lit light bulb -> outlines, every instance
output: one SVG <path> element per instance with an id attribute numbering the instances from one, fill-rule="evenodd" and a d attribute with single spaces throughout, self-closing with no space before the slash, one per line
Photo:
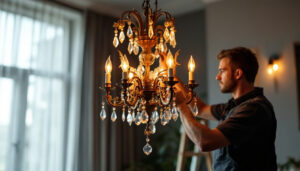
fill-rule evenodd
<path id="1" fill-rule="evenodd" d="M 106 73 L 111 73 L 112 69 L 112 63 L 110 57 L 110 55 L 106 61 L 105 65 L 105 69 Z"/>
<path id="2" fill-rule="evenodd" d="M 128 72 L 129 67 L 129 63 L 127 58 L 125 54 L 121 59 L 121 67 L 123 72 Z"/>
<path id="3" fill-rule="evenodd" d="M 167 55 L 167 62 L 168 68 L 173 68 L 173 65 L 174 61 L 171 51 L 170 53 L 170 49 Z"/>
<path id="4" fill-rule="evenodd" d="M 134 75 L 133 74 L 131 71 L 129 74 L 129 79 L 132 79 Z"/>
<path id="5" fill-rule="evenodd" d="M 168 71 L 168 76 L 169 78 L 174 76 L 173 75 L 174 60 L 171 52 L 170 49 L 167 55 L 167 59 Z"/>
<path id="6" fill-rule="evenodd" d="M 195 69 L 195 62 L 192 56 L 191 56 L 189 61 L 188 64 L 189 76 L 189 80 L 194 80 L 193 73 Z"/>
<path id="7" fill-rule="evenodd" d="M 105 66 L 106 75 L 105 73 L 105 83 L 111 83 L 111 75 L 112 67 L 112 63 L 110 59 L 110 55 L 106 61 Z"/>
<path id="8" fill-rule="evenodd" d="M 188 65 L 189 72 L 194 72 L 195 68 L 195 62 L 192 56 L 191 55 Z"/>
<path id="9" fill-rule="evenodd" d="M 278 64 L 274 63 L 276 64 L 273 64 L 273 70 L 276 71 L 280 68 L 279 67 Z"/>
<path id="10" fill-rule="evenodd" d="M 272 75 L 273 71 L 273 69 L 270 65 L 267 70 L 268 74 L 271 75 Z"/>

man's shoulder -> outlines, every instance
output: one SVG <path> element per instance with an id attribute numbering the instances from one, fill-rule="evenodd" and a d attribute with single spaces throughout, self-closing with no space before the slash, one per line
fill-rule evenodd
<path id="1" fill-rule="evenodd" d="M 253 107 L 257 108 L 255 107 L 269 108 L 273 108 L 273 106 L 269 100 L 263 95 L 258 95 L 260 96 L 256 96 L 245 101 L 238 106 L 243 107 Z"/>

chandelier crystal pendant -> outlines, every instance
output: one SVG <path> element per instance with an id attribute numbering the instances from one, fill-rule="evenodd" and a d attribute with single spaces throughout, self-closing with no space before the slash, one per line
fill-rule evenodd
<path id="1" fill-rule="evenodd" d="M 174 85 L 178 82 L 174 80 L 175 69 L 177 64 L 177 58 L 179 51 L 176 52 L 174 57 L 169 47 L 175 48 L 176 46 L 174 19 L 168 12 L 157 10 L 157 0 L 155 2 L 155 10 L 150 9 L 150 0 L 144 0 L 142 7 L 144 10 L 143 18 L 137 10 L 124 11 L 120 19 L 114 23 L 114 33 L 113 44 L 115 48 L 124 42 L 127 37 L 128 41 L 128 54 L 132 56 L 137 55 L 140 63 L 136 68 L 130 66 L 126 54 L 118 51 L 120 56 L 122 73 L 122 78 L 121 82 L 122 86 L 120 97 L 112 97 L 111 94 L 112 89 L 111 80 L 112 63 L 109 56 L 105 65 L 105 86 L 106 94 L 104 97 L 108 103 L 112 108 L 111 121 L 115 122 L 117 118 L 116 108 L 122 108 L 122 121 L 127 121 L 130 127 L 132 124 L 141 125 L 145 125 L 146 144 L 143 148 L 144 153 L 148 155 L 152 152 L 152 148 L 150 144 L 150 135 L 156 133 L 156 128 L 155 124 L 160 120 L 162 125 L 166 125 L 172 118 L 175 122 L 179 116 L 174 95 Z M 193 79 L 193 74 L 195 67 L 195 63 L 192 56 L 189 63 L 189 83 L 187 86 L 189 90 L 187 97 L 187 105 L 191 102 L 194 97 L 193 89 L 198 85 Z M 105 104 L 103 100 L 100 117 L 103 121 L 106 117 Z M 150 68 L 157 59 L 160 65 L 152 70 Z M 125 112 L 127 110 L 127 117 Z"/>

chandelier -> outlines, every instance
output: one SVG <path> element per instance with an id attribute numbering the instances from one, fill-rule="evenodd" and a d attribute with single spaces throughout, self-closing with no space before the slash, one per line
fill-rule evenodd
<path id="1" fill-rule="evenodd" d="M 178 82 L 174 80 L 175 69 L 177 64 L 177 58 L 179 53 L 178 49 L 174 56 L 169 48 L 175 48 L 176 46 L 174 19 L 168 12 L 157 10 L 157 0 L 156 0 L 154 12 L 150 7 L 149 0 L 145 0 L 142 5 L 144 12 L 143 18 L 137 10 L 132 10 L 123 12 L 120 19 L 113 24 L 114 32 L 113 44 L 116 49 L 120 43 L 124 42 L 126 35 L 128 39 L 128 55 L 137 56 L 139 60 L 139 65 L 135 68 L 130 66 L 126 55 L 119 50 L 120 62 L 121 60 L 122 77 L 121 81 L 122 89 L 119 97 L 112 97 L 111 93 L 112 89 L 111 80 L 112 63 L 109 55 L 105 65 L 105 87 L 106 95 L 102 98 L 106 98 L 107 103 L 112 106 L 111 121 L 115 122 L 117 118 L 116 108 L 122 108 L 122 121 L 127 121 L 130 126 L 134 123 L 137 125 L 145 124 L 145 128 L 146 144 L 143 148 L 144 153 L 148 155 L 152 152 L 152 148 L 150 144 L 150 135 L 156 132 L 155 124 L 160 120 L 163 126 L 167 124 L 172 118 L 175 122 L 179 115 L 176 106 L 174 94 L 174 85 Z M 187 96 L 187 103 L 191 102 L 194 96 L 193 89 L 197 86 L 193 78 L 193 74 L 195 67 L 195 63 L 191 55 L 188 66 L 189 70 L 189 83 L 186 87 L 190 90 Z M 103 121 L 106 118 L 105 103 L 103 99 L 102 104 L 102 109 L 100 113 L 100 117 Z M 150 68 L 154 64 L 156 60 L 159 60 L 159 66 Z M 194 113 L 198 113 L 196 107 Z M 124 30 L 127 30 L 125 37 Z"/>

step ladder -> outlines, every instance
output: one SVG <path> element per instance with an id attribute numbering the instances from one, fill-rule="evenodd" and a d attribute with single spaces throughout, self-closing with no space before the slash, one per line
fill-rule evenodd
<path id="1" fill-rule="evenodd" d="M 210 152 L 200 152 L 198 147 L 195 146 L 194 151 L 187 151 L 188 140 L 189 140 L 185 132 L 182 127 L 181 132 L 180 144 L 177 161 L 176 171 L 182 171 L 184 170 L 185 162 L 187 157 L 193 157 L 190 170 L 199 170 L 200 166 L 201 159 L 204 158 L 205 158 L 207 171 L 212 171 L 212 157 Z M 207 126 L 207 121 L 203 120 L 200 121 L 200 122 L 205 125 Z"/>

